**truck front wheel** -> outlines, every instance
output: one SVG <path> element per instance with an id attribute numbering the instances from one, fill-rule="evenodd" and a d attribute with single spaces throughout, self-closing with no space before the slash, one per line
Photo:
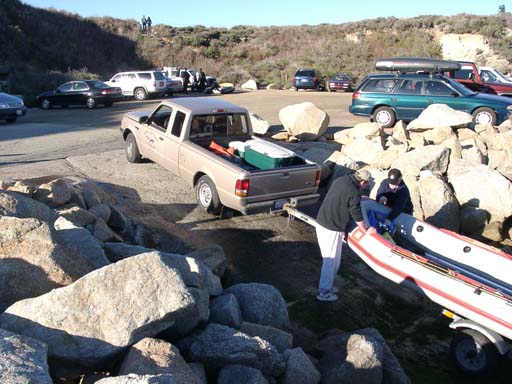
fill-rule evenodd
<path id="1" fill-rule="evenodd" d="M 139 151 L 137 143 L 135 137 L 133 133 L 129 133 L 127 137 L 125 143 L 125 147 L 126 157 L 129 163 L 136 163 L 140 162 L 142 157 Z"/>
<path id="2" fill-rule="evenodd" d="M 219 214 L 222 206 L 217 192 L 214 184 L 208 176 L 204 175 L 198 181 L 196 185 L 196 199 L 199 207 L 204 211 L 211 214 Z"/>

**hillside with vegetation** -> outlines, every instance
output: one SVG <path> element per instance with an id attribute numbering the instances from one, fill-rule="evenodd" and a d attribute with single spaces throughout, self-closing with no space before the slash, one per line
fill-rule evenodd
<path id="1" fill-rule="evenodd" d="M 483 36 L 485 43 L 505 64 L 512 63 L 512 15 L 506 12 L 487 17 L 464 14 L 451 17 L 437 16 L 421 16 L 407 19 L 383 18 L 340 24 L 334 24 L 270 27 L 238 26 L 230 28 L 210 28 L 202 26 L 178 27 L 156 24 L 150 32 L 142 34 L 138 21 L 116 19 L 112 17 L 84 18 L 78 15 L 51 9 L 34 8 L 15 0 L 3 0 L 0 4 L 0 64 L 10 64 L 14 69 L 13 92 L 30 96 L 57 85 L 64 80 L 75 78 L 109 78 L 118 71 L 132 69 L 147 69 L 169 66 L 204 68 L 207 74 L 215 76 L 220 80 L 239 84 L 251 78 L 263 84 L 275 83 L 279 88 L 289 88 L 297 67 L 316 67 L 325 77 L 340 72 L 350 73 L 356 81 L 373 71 L 375 59 L 392 56 L 415 56 L 441 58 L 443 53 L 440 37 L 447 34 L 470 34 Z M 479 64 L 486 65 L 486 55 L 479 55 Z"/>

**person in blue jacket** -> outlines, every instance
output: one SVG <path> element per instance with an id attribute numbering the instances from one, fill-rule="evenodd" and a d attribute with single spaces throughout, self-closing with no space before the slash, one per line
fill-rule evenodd
<path id="1" fill-rule="evenodd" d="M 402 179 L 402 174 L 400 170 L 395 168 L 389 170 L 387 179 L 383 180 L 378 189 L 376 199 L 378 202 L 391 208 L 391 209 L 384 222 L 385 225 L 390 225 L 391 222 L 403 212 L 412 215 L 413 211 L 413 206 L 408 188 Z"/>

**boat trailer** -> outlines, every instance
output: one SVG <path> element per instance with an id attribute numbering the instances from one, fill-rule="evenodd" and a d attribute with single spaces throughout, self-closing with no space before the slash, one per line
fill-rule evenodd
<path id="1" fill-rule="evenodd" d="M 458 332 L 452 339 L 450 347 L 450 353 L 455 365 L 462 373 L 477 376 L 482 376 L 489 373 L 496 365 L 500 356 L 512 361 L 512 345 L 507 342 L 501 335 L 469 319 L 466 319 L 444 308 L 441 313 L 446 317 L 453 321 L 448 325 L 452 329 L 458 330 Z M 298 219 L 316 228 L 319 225 L 315 219 L 308 215 L 300 211 L 296 208 L 297 204 L 295 200 L 291 199 L 289 203 L 284 204 L 283 209 L 289 215 L 289 219 L 293 217 Z"/>

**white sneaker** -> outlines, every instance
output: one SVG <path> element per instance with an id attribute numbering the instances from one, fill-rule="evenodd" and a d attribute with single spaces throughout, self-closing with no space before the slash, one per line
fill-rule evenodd
<path id="1" fill-rule="evenodd" d="M 335 293 L 329 292 L 325 293 L 318 293 L 317 297 L 316 295 L 317 300 L 327 302 L 332 302 L 338 300 L 338 296 Z"/>

